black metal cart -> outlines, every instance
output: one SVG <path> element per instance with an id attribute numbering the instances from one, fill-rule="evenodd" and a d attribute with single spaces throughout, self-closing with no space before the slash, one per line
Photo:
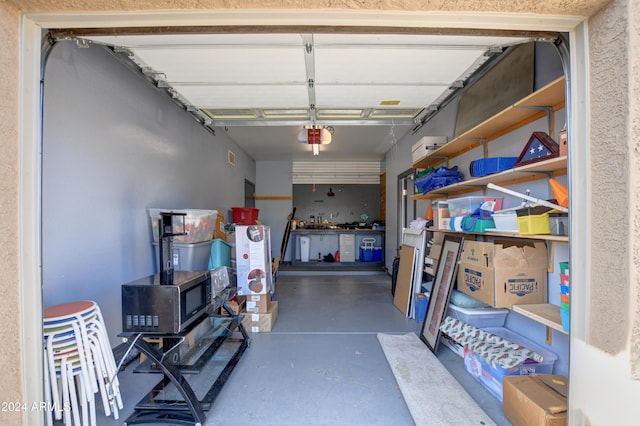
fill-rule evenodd
<path id="1" fill-rule="evenodd" d="M 148 358 L 134 369 L 135 373 L 154 373 L 163 374 L 163 378 L 135 407 L 134 413 L 125 421 L 126 425 L 149 423 L 160 423 L 194 425 L 203 425 L 206 418 L 205 412 L 209 409 L 242 355 L 248 346 L 249 338 L 241 322 L 241 317 L 231 310 L 225 303 L 235 295 L 235 289 L 228 288 L 216 296 L 214 307 L 223 308 L 227 315 L 217 315 L 205 316 L 182 332 L 177 334 L 139 333 L 126 333 L 121 335 Z M 161 344 L 155 344 L 151 341 L 161 341 Z"/>

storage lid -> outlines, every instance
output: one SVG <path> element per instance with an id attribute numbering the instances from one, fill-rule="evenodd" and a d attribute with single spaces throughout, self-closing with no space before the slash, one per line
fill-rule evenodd
<path id="1" fill-rule="evenodd" d="M 516 212 L 514 211 L 497 211 L 499 212 L 494 212 L 493 211 L 492 216 L 505 217 L 511 217 L 516 216 Z"/>
<path id="2" fill-rule="evenodd" d="M 502 308 L 484 307 L 468 308 L 456 305 L 451 303 L 448 308 L 468 316 L 481 316 L 485 315 L 489 316 L 502 315 L 506 316 L 510 310 Z"/>
<path id="3" fill-rule="evenodd" d="M 228 243 L 228 242 L 221 239 L 214 239 L 212 242 L 212 246 L 217 247 L 223 246 L 232 247 L 232 244 Z"/>
<path id="4" fill-rule="evenodd" d="M 555 217 L 566 218 L 568 217 L 568 213 L 549 213 L 549 217 Z"/>
<path id="5" fill-rule="evenodd" d="M 543 206 L 537 206 L 533 207 L 527 207 L 520 209 L 516 210 L 516 213 L 518 217 L 535 215 L 540 215 L 548 212 L 553 209 L 549 208 L 551 207 Z"/>

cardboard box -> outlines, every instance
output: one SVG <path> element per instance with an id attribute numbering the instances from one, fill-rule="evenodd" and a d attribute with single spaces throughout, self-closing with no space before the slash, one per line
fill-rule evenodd
<path id="1" fill-rule="evenodd" d="M 226 305 L 237 315 L 245 311 L 246 297 L 238 295 L 232 299 L 227 301 Z M 219 308 L 219 313 L 222 315 L 228 315 L 227 311 L 223 307 Z"/>
<path id="2" fill-rule="evenodd" d="M 235 233 L 236 239 L 235 243 L 238 295 L 268 294 L 272 286 L 272 264 L 270 238 L 270 227 L 261 225 L 235 226 Z"/>
<path id="3" fill-rule="evenodd" d="M 233 245 L 235 245 L 236 238 L 235 237 L 235 231 L 225 231 L 225 241 Z"/>
<path id="4" fill-rule="evenodd" d="M 447 143 L 447 136 L 425 136 L 412 146 L 412 160 L 414 163 L 418 161 L 427 155 L 433 152 L 440 147 Z"/>
<path id="5" fill-rule="evenodd" d="M 448 205 L 446 201 L 434 201 L 432 205 L 432 209 L 434 214 L 434 227 L 437 229 L 442 229 L 449 230 L 449 212 Z"/>
<path id="6" fill-rule="evenodd" d="M 462 292 L 497 308 L 510 308 L 514 305 L 547 303 L 547 250 L 544 243 L 527 243 L 511 241 L 498 241 L 491 243 L 466 240 L 458 270 L 457 289 Z"/>
<path id="7" fill-rule="evenodd" d="M 559 156 L 566 156 L 568 153 L 568 143 L 567 130 L 563 130 L 559 132 L 559 139 L 558 143 L 559 147 Z"/>
<path id="8" fill-rule="evenodd" d="M 268 313 L 246 313 L 242 321 L 242 324 L 248 332 L 256 333 L 257 332 L 270 332 L 277 318 L 278 310 L 278 301 L 272 301 Z"/>
<path id="9" fill-rule="evenodd" d="M 433 244 L 430 248 L 429 253 L 427 256 L 430 261 L 431 275 L 435 275 L 437 268 L 438 261 L 442 250 L 442 244 Z M 425 262 L 426 264 L 426 259 Z"/>
<path id="10" fill-rule="evenodd" d="M 228 300 L 225 304 L 237 315 L 245 312 L 246 296 L 235 296 L 232 300 Z M 220 316 L 228 316 L 228 313 L 222 306 L 217 308 L 213 311 L 213 315 Z"/>
<path id="11" fill-rule="evenodd" d="M 430 246 L 428 257 L 436 261 L 439 259 L 442 249 L 442 243 L 435 243 Z"/>
<path id="12" fill-rule="evenodd" d="M 450 224 L 451 218 L 440 218 L 438 222 L 436 224 L 435 222 L 436 228 L 436 229 L 443 230 L 450 230 Z"/>
<path id="13" fill-rule="evenodd" d="M 215 219 L 214 233 L 213 238 L 216 239 L 226 240 L 226 236 L 224 228 L 224 215 L 221 211 L 217 211 L 217 213 Z"/>
<path id="14" fill-rule="evenodd" d="M 504 388 L 503 411 L 506 418 L 516 426 L 563 426 L 567 424 L 567 400 L 568 380 L 566 376 L 546 374 L 525 376 L 509 376 L 504 378 L 503 384 Z"/>
<path id="15" fill-rule="evenodd" d="M 235 239 L 235 232 L 229 231 L 225 231 L 225 241 L 229 243 L 231 246 L 230 260 L 231 266 L 234 270 L 237 270 L 236 249 L 235 244 L 236 246 Z"/>
<path id="16" fill-rule="evenodd" d="M 441 252 L 444 239 L 444 234 L 436 232 L 433 236 L 432 240 L 428 243 L 428 253 L 425 258 L 425 272 L 434 275 L 437 267 L 437 262 Z M 426 271 L 428 267 L 429 271 Z"/>
<path id="17" fill-rule="evenodd" d="M 246 296 L 246 303 L 245 308 L 247 313 L 268 313 L 271 306 L 271 294 L 257 295 L 254 294 Z"/>

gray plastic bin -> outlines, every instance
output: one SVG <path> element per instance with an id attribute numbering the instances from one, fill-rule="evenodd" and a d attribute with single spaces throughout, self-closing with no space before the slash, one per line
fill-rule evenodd
<path id="1" fill-rule="evenodd" d="M 211 240 L 198 243 L 188 243 L 184 244 L 174 243 L 172 256 L 173 260 L 174 270 L 181 271 L 204 271 L 208 270 L 208 265 L 211 252 L 212 242 Z M 160 272 L 159 263 L 159 243 L 154 242 L 155 260 L 156 270 Z"/>

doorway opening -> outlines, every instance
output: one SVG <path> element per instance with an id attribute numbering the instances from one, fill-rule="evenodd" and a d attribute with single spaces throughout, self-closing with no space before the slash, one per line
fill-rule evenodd
<path id="1" fill-rule="evenodd" d="M 398 175 L 398 202 L 397 206 L 398 216 L 398 222 L 397 235 L 398 247 L 402 242 L 403 229 L 409 226 L 410 222 L 416 218 L 416 205 L 415 201 L 411 201 L 411 196 L 415 194 L 415 187 L 414 183 L 415 175 L 415 169 L 410 169 Z"/>
<path id="2" fill-rule="evenodd" d="M 39 147 L 37 134 L 37 126 L 30 125 L 22 125 L 27 128 L 22 133 L 22 162 L 27 165 L 21 173 L 23 177 L 21 191 L 24 197 L 20 207 L 27 213 L 21 226 L 20 239 L 23 244 L 23 253 L 38 253 L 40 242 L 37 237 L 38 207 L 38 194 L 40 190 L 40 184 L 38 180 L 38 153 Z M 29 74 L 38 69 L 39 58 L 35 58 L 27 52 L 39 43 L 38 37 L 41 29 L 36 22 L 27 18 L 23 31 L 26 36 L 23 51 L 25 57 L 23 73 Z M 37 294 L 40 280 L 38 267 L 39 263 L 38 256 L 33 254 L 23 255 L 22 264 L 26 274 L 22 275 L 23 292 L 28 295 Z M 39 353 L 29 342 L 37 342 L 41 341 L 32 337 L 41 331 L 40 318 L 35 317 L 30 319 L 23 316 L 23 341 L 25 345 L 23 349 L 24 365 L 35 365 L 29 361 Z M 399 191 L 398 204 L 405 206 L 397 211 L 405 226 L 408 222 L 409 212 L 411 208 L 408 201 L 413 188 L 407 174 L 401 186 L 399 178 Z M 38 116 L 37 100 L 27 94 L 34 87 L 26 87 L 21 94 L 26 100 L 23 107 L 23 123 L 39 123 Z M 250 207 L 255 206 L 255 185 L 248 181 L 252 188 L 249 192 L 245 184 L 245 206 Z M 28 401 L 29 394 L 40 395 L 39 391 L 34 391 L 34 386 L 26 386 L 25 395 Z M 66 25 L 63 21 L 65 17 L 60 17 L 58 27 L 63 28 L 67 25 L 72 28 L 71 20 Z M 38 78 L 31 78 L 27 75 L 25 81 L 38 82 Z M 46 15 L 34 18 L 48 23 Z M 586 44 L 584 40 L 580 40 L 582 50 Z M 38 299 L 26 297 L 22 300 L 36 300 Z M 584 79 L 583 69 L 580 73 L 580 78 Z M 580 135 L 574 133 L 574 138 L 578 140 Z M 530 23 L 525 28 L 529 28 L 534 24 Z M 536 18 L 538 26 L 541 20 Z M 582 94 L 578 96 L 582 98 L 586 95 Z M 574 167 L 574 173 L 579 173 Z M 413 208 L 415 217 L 415 205 Z M 33 384 L 38 380 L 32 380 Z"/>
<path id="3" fill-rule="evenodd" d="M 244 207 L 251 208 L 255 208 L 255 183 L 249 181 L 245 179 L 244 186 Z"/>

